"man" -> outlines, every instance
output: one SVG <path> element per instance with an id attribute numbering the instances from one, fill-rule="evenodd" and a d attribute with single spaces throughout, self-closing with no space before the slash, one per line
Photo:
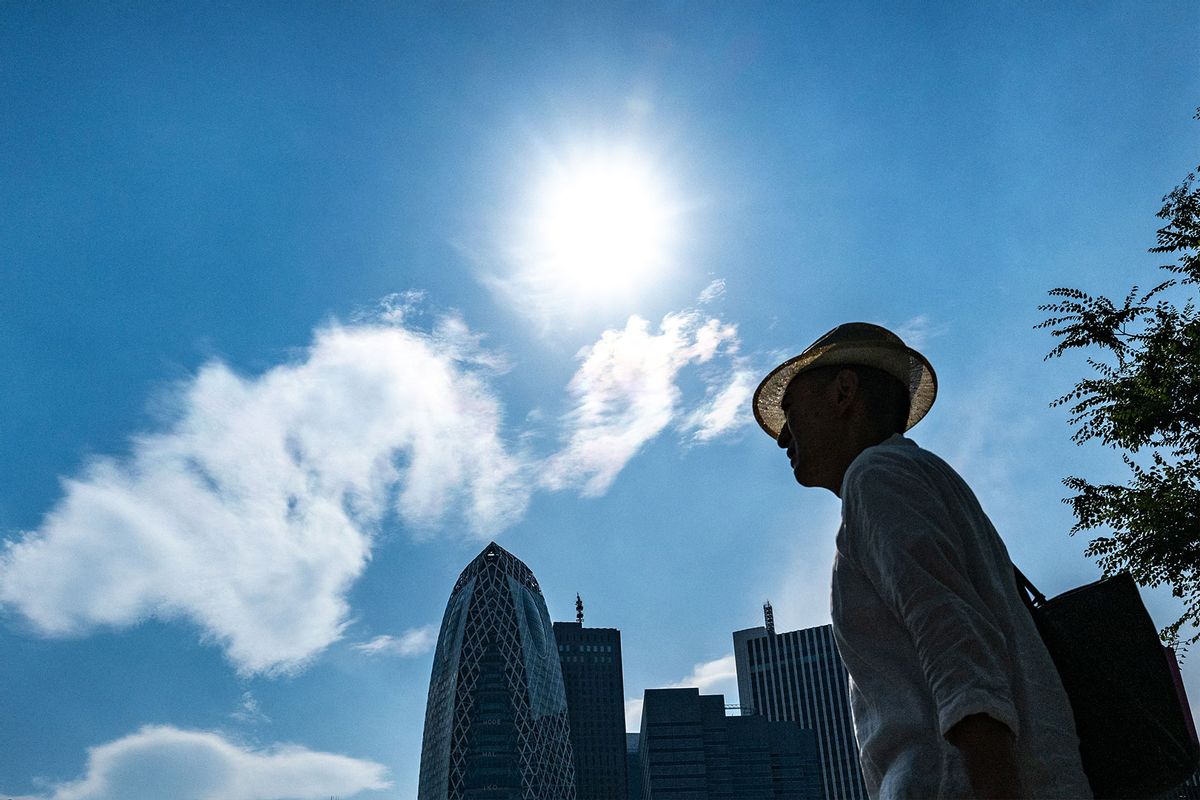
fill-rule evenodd
<path id="1" fill-rule="evenodd" d="M 1072 713 L 1056 670 L 1019 595 L 1006 548 L 965 482 L 944 462 L 902 435 L 927 413 L 936 396 L 937 381 L 929 362 L 887 329 L 864 323 L 847 323 L 832 330 L 798 356 L 780 365 L 763 380 L 753 397 L 756 420 L 787 452 L 795 478 L 802 486 L 827 488 L 842 499 L 842 524 L 838 534 L 832 586 L 833 632 L 850 677 L 851 703 L 865 782 L 872 798 L 1091 798 L 1081 766 Z"/>

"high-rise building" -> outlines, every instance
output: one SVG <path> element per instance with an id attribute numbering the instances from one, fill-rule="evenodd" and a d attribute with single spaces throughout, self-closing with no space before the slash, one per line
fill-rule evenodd
<path id="1" fill-rule="evenodd" d="M 460 574 L 447 604 L 434 657 L 425 721 L 418 800 L 574 800 L 576 794 L 566 703 L 559 658 L 547 609 L 536 578 L 525 564 L 492 542 Z"/>
<path id="2" fill-rule="evenodd" d="M 696 688 L 646 690 L 644 697 L 640 735 L 638 741 L 643 800 L 820 800 L 822 795 L 815 733 L 791 722 L 773 722 L 759 716 L 726 716 L 723 695 L 700 695 Z"/>
<path id="3" fill-rule="evenodd" d="M 794 721 L 816 733 L 821 759 L 825 800 L 868 800 L 862 775 L 849 703 L 848 674 L 837 650 L 830 625 L 780 633 L 775 632 L 772 611 L 769 602 L 764 608 L 766 626 L 734 632 L 733 639 L 740 700 L 743 709 L 771 720 Z"/>
<path id="4" fill-rule="evenodd" d="M 578 800 L 609 800 L 626 797 L 626 744 L 620 631 L 612 628 L 587 628 L 582 625 L 582 601 L 577 597 L 578 622 L 554 622 L 553 629 L 560 657 L 570 724 L 571 742 L 574 755 L 577 793 Z"/>

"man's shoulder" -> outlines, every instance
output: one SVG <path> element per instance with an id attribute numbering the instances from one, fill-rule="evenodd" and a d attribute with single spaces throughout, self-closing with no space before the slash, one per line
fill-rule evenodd
<path id="1" fill-rule="evenodd" d="M 920 447 L 913 441 L 899 434 L 894 434 L 883 442 L 865 449 L 854 459 L 847 470 L 847 478 L 880 470 L 912 469 L 926 463 L 941 462 L 934 454 Z"/>
<path id="2" fill-rule="evenodd" d="M 843 479 L 843 501 L 847 493 L 854 495 L 867 486 L 889 486 L 915 488 L 914 483 L 928 489 L 947 481 L 961 480 L 950 466 L 934 453 L 919 446 L 913 441 L 896 433 L 884 442 L 866 449 L 852 462 Z"/>

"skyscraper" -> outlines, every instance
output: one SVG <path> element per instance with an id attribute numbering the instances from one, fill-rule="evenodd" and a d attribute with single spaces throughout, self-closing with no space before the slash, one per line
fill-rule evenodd
<path id="1" fill-rule="evenodd" d="M 435 652 L 426 712 L 418 800 L 575 800 L 575 784 L 566 704 L 559 658 L 547 609 L 537 581 L 527 565 L 492 542 L 462 571 L 448 601 Z"/>
<path id="2" fill-rule="evenodd" d="M 561 662 L 569 716 L 572 748 L 574 755 L 578 800 L 610 800 L 626 797 L 626 744 L 620 631 L 612 628 L 587 628 L 582 625 L 582 601 L 577 598 L 578 622 L 555 622 L 553 628 Z"/>
<path id="3" fill-rule="evenodd" d="M 814 733 L 791 722 L 770 721 L 760 716 L 726 716 L 723 695 L 700 695 L 697 688 L 647 690 L 644 694 L 641 729 L 638 741 L 642 785 L 641 800 L 818 800 L 822 797 L 819 760 Z"/>
<path id="4" fill-rule="evenodd" d="M 740 701 L 744 709 L 750 705 L 754 713 L 772 720 L 791 720 L 815 731 L 821 756 L 825 800 L 867 800 L 849 705 L 848 674 L 837 650 L 830 625 L 777 634 L 774 630 L 773 614 L 769 603 L 764 607 L 766 626 L 738 631 L 733 634 Z"/>

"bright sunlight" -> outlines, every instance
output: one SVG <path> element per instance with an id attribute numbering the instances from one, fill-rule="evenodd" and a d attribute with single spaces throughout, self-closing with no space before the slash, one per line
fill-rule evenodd
<path id="1" fill-rule="evenodd" d="M 670 266 L 679 210 L 676 202 L 667 194 L 662 178 L 647 159 L 627 150 L 594 150 L 551 162 L 536 187 L 519 248 L 521 267 L 517 280 L 532 299 L 552 304 L 562 312 L 632 301 Z"/>

